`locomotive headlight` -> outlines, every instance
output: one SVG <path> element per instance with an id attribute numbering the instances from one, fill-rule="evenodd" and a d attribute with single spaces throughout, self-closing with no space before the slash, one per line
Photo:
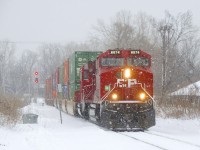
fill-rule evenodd
<path id="1" fill-rule="evenodd" d="M 141 100 L 144 100 L 146 96 L 145 93 L 141 93 L 139 96 Z"/>
<path id="2" fill-rule="evenodd" d="M 112 93 L 112 99 L 115 100 L 118 98 L 118 95 L 114 93 L 113 95 Z"/>
<path id="3" fill-rule="evenodd" d="M 125 69 L 124 74 L 125 79 L 126 78 L 130 78 L 131 74 L 131 70 L 129 69 Z"/>

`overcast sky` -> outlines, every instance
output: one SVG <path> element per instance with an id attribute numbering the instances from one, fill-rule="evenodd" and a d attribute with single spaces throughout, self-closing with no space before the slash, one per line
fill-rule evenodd
<path id="1" fill-rule="evenodd" d="M 122 10 L 128 10 L 135 14 L 140 11 L 146 12 L 148 14 L 158 18 L 163 16 L 165 10 L 169 10 L 170 13 L 175 14 L 189 10 L 192 12 L 194 21 L 196 25 L 200 26 L 200 0 L 0 0 L 0 40 L 8 39 L 12 41 L 17 41 L 56 42 L 60 42 L 62 43 L 66 42 L 73 41 L 81 42 L 86 40 L 91 30 L 91 26 L 96 24 L 97 20 L 100 19 L 107 21 L 112 17 L 118 12 Z"/>

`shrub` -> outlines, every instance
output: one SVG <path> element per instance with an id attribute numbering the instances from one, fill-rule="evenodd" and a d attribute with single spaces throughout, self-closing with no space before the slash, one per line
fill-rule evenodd
<path id="1" fill-rule="evenodd" d="M 21 99 L 17 97 L 17 96 L 5 94 L 0 94 L 0 126 L 12 126 L 16 124 L 20 119 L 21 118 L 21 114 L 20 107 L 21 109 L 24 105 L 24 102 L 20 100 Z"/>
<path id="2" fill-rule="evenodd" d="M 178 118 L 187 119 L 199 118 L 200 110 L 200 102 L 199 97 L 192 96 L 188 96 L 189 95 L 185 96 L 174 96 L 166 97 L 161 100 L 161 98 L 156 97 L 156 111 L 158 116 L 166 118 L 173 118 L 180 119 Z"/>

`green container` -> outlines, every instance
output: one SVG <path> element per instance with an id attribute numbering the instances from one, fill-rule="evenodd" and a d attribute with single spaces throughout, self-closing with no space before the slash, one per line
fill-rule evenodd
<path id="1" fill-rule="evenodd" d="M 95 52 L 79 51 L 77 51 L 72 54 L 72 55 L 69 59 L 69 78 L 70 94 L 70 98 L 73 98 L 74 96 L 74 94 L 75 90 L 79 90 L 80 88 L 80 68 L 89 61 L 91 61 L 96 60 L 97 56 L 103 52 L 97 52 L 93 51 Z"/>
<path id="2" fill-rule="evenodd" d="M 75 84 L 70 84 L 69 87 L 70 91 L 69 92 L 69 96 L 71 100 L 74 96 L 75 86 Z"/>

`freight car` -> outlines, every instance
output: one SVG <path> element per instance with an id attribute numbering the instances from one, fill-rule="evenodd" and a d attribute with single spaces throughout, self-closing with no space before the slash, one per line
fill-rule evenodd
<path id="1" fill-rule="evenodd" d="M 55 74 L 46 80 L 46 98 L 54 100 L 54 106 L 55 106 L 72 115 L 78 116 L 94 122 L 109 129 L 118 130 L 146 129 L 155 125 L 155 112 L 153 100 L 153 75 L 151 71 L 151 56 L 142 50 L 120 49 L 115 49 L 113 50 L 108 50 L 104 52 L 88 52 L 80 51 L 74 52 L 72 56 L 61 66 L 56 70 Z"/>

